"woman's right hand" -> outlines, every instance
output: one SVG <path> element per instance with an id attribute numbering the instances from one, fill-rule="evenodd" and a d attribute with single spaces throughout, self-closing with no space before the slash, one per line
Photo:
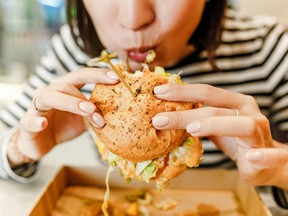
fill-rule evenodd
<path id="1" fill-rule="evenodd" d="M 83 68 L 56 79 L 49 85 L 37 90 L 34 99 L 34 105 L 30 107 L 21 120 L 18 133 L 18 137 L 16 141 L 18 150 L 25 156 L 34 160 L 38 160 L 51 150 L 55 145 L 75 138 L 86 130 L 85 122 L 83 117 L 86 117 L 91 123 L 97 127 L 102 127 L 105 123 L 103 118 L 97 111 L 97 107 L 92 103 L 81 93 L 80 88 L 84 86 L 87 83 L 96 83 L 115 84 L 119 81 L 117 75 L 112 71 L 107 69 L 89 68 Z M 39 110 L 35 110 L 36 106 Z"/>

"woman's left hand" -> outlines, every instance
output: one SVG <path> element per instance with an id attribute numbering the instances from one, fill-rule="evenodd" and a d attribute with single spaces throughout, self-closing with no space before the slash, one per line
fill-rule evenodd
<path id="1" fill-rule="evenodd" d="M 183 101 L 197 103 L 201 103 L 205 106 L 201 108 L 191 110 L 160 113 L 155 116 L 152 121 L 155 128 L 160 129 L 174 129 L 185 128 L 193 137 L 207 137 L 215 143 L 217 147 L 221 150 L 233 160 L 236 161 L 241 176 L 251 184 L 256 185 L 279 185 L 279 180 L 282 176 L 285 169 L 288 170 L 288 151 L 280 148 L 272 138 L 268 119 L 262 114 L 254 98 L 253 97 L 229 91 L 204 84 L 189 84 L 185 85 L 171 84 L 158 86 L 154 89 L 155 95 L 160 99 L 172 101 Z"/>

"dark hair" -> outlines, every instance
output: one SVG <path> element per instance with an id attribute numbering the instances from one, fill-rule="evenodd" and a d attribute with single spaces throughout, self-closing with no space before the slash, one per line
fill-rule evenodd
<path id="1" fill-rule="evenodd" d="M 206 50 L 208 53 L 208 59 L 214 69 L 217 69 L 217 67 L 214 60 L 215 56 L 215 52 L 217 48 L 221 42 L 221 38 L 223 26 L 223 21 L 226 5 L 227 5 L 226 0 L 208 0 L 205 7 L 200 24 L 199 25 L 193 35 L 191 36 L 190 43 L 193 43 L 197 49 Z M 82 0 L 66 0 L 67 8 L 67 19 L 71 29 L 72 34 L 75 40 L 84 52 L 93 57 L 100 55 L 100 53 L 104 48 L 99 39 L 96 32 L 88 13 L 85 8 Z M 82 42 L 79 42 L 79 37 Z"/>

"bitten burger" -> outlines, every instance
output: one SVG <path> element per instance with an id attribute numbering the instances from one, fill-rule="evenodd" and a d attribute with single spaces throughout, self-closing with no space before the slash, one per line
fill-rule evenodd
<path id="1" fill-rule="evenodd" d="M 165 130 L 158 130 L 153 127 L 152 123 L 152 119 L 157 113 L 195 109 L 200 105 L 196 103 L 168 101 L 161 100 L 154 95 L 153 90 L 156 86 L 169 83 L 175 83 L 184 85 L 179 75 L 166 73 L 162 67 L 155 67 L 155 71 L 151 72 L 148 67 L 144 67 L 143 71 L 137 71 L 133 74 L 126 71 L 126 66 L 119 63 L 116 67 L 121 72 L 124 79 L 136 96 L 134 98 L 121 81 L 117 85 L 96 84 L 91 96 L 91 101 L 94 102 L 104 118 L 106 123 L 103 128 L 93 128 L 97 136 L 97 145 L 103 160 L 109 161 L 109 164 L 120 168 L 123 175 L 127 180 L 135 179 L 148 182 L 153 180 L 160 189 L 166 186 L 170 180 L 178 175 L 188 167 L 197 167 L 203 152 L 201 142 L 199 138 L 192 137 L 187 133 L 185 129 Z"/>

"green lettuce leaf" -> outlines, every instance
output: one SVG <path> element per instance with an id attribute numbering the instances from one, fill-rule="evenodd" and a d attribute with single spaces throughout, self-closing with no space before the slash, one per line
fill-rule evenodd
<path id="1" fill-rule="evenodd" d="M 143 171 L 141 175 L 142 175 L 143 179 L 147 182 L 149 182 L 149 178 L 150 179 L 154 177 L 156 177 L 156 176 L 158 169 L 157 165 L 153 163 L 152 163 L 148 165 Z"/>

